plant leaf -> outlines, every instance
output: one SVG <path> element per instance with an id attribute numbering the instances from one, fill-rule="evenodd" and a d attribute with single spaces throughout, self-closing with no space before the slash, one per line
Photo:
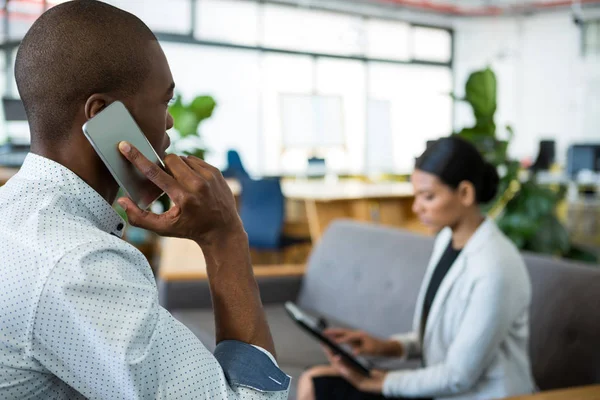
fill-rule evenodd
<path id="1" fill-rule="evenodd" d="M 488 127 L 493 121 L 497 106 L 496 101 L 496 96 L 497 84 L 495 74 L 490 68 L 472 73 L 469 77 L 466 84 L 465 97 L 466 101 L 472 106 L 476 120 L 476 126 L 481 127 Z M 487 133 L 495 134 L 495 125 L 493 131 L 486 128 Z"/>

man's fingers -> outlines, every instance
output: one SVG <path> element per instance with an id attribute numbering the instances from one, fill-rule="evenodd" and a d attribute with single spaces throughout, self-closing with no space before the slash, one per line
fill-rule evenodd
<path id="1" fill-rule="evenodd" d="M 127 142 L 123 141 L 119 143 L 119 149 L 123 156 L 129 161 L 145 176 L 157 186 L 165 192 L 172 198 L 174 197 L 179 186 L 176 180 L 158 166 L 149 160 L 133 146 Z"/>
<path id="2" fill-rule="evenodd" d="M 187 156 L 186 159 L 191 163 L 201 167 L 208 170 L 212 173 L 216 174 L 220 174 L 220 170 L 212 165 L 201 159 L 193 156 Z"/>
<path id="3" fill-rule="evenodd" d="M 166 214 L 170 213 L 172 209 L 163 214 L 159 215 L 148 211 L 142 210 L 130 199 L 125 197 L 123 197 L 118 200 L 119 205 L 125 210 L 128 218 L 128 221 L 131 225 L 158 233 L 163 232 L 168 226 L 166 222 Z"/>
<path id="4" fill-rule="evenodd" d="M 216 168 L 202 160 L 198 158 L 189 156 L 183 158 L 187 165 L 195 171 L 200 174 L 206 179 L 209 180 L 214 179 L 221 172 Z"/>
<path id="5" fill-rule="evenodd" d="M 168 170 L 178 182 L 184 182 L 190 177 L 194 175 L 193 171 L 181 157 L 173 154 L 170 154 L 165 157 L 164 162 Z"/>

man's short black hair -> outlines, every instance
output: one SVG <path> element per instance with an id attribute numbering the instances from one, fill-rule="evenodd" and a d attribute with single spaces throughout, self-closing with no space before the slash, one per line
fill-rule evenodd
<path id="1" fill-rule="evenodd" d="M 135 93 L 147 78 L 151 62 L 146 55 L 147 41 L 157 39 L 149 29 L 138 17 L 97 0 L 75 0 L 51 8 L 36 21 L 24 37 L 17 54 L 15 66 L 16 82 L 28 116 L 33 141 L 49 143 L 66 139 L 76 116 L 80 112 L 89 96 L 95 93 L 103 93 L 125 96 Z"/>

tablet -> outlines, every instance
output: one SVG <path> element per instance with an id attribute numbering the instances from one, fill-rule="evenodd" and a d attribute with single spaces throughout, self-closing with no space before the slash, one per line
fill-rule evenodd
<path id="1" fill-rule="evenodd" d="M 285 303 L 285 309 L 292 319 L 302 328 L 329 348 L 336 354 L 341 356 L 346 362 L 363 375 L 369 376 L 372 368 L 372 365 L 367 361 L 354 355 L 350 352 L 324 335 L 322 328 L 319 325 L 318 320 L 308 315 L 301 310 L 293 303 L 289 301 Z"/>

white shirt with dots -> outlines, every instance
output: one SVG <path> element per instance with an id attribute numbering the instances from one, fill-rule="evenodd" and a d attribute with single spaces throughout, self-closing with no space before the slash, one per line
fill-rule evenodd
<path id="1" fill-rule="evenodd" d="M 158 304 L 157 289 L 152 272 L 144 256 L 121 238 L 125 222 L 100 195 L 70 170 L 55 162 L 29 153 L 22 168 L 0 191 L 0 399 L 230 399 L 287 399 L 290 378 L 279 369 L 271 355 L 263 349 L 234 341 L 222 341 L 212 355 L 193 334 Z"/>

